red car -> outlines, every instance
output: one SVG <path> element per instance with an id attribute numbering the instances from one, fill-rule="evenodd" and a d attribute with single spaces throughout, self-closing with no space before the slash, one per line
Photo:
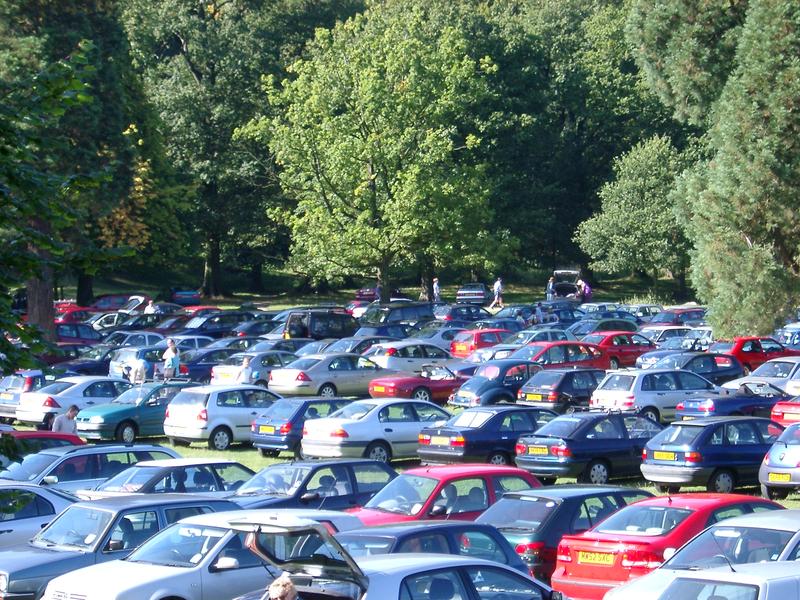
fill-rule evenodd
<path id="1" fill-rule="evenodd" d="M 586 514 L 576 517 L 597 520 L 597 514 L 607 509 L 609 515 L 592 528 L 579 535 L 565 535 L 558 546 L 556 567 L 551 579 L 551 586 L 569 598 L 600 600 L 608 590 L 650 572 L 663 562 L 665 550 L 678 548 L 709 525 L 725 518 L 766 510 L 774 510 L 784 508 L 775 502 L 753 496 L 733 494 L 691 493 L 645 499 L 619 509 L 598 505 L 586 506 Z"/>
<path id="2" fill-rule="evenodd" d="M 95 297 L 95 299 L 93 303 L 89 305 L 88 309 L 93 312 L 112 312 L 124 306 L 128 301 L 132 294 L 106 294 Z"/>
<path id="3" fill-rule="evenodd" d="M 735 356 L 743 366 L 745 375 L 747 375 L 766 361 L 777 358 L 800 355 L 800 351 L 789 349 L 772 338 L 766 337 L 747 336 L 734 338 L 733 341 L 719 340 L 710 346 L 709 352 L 718 352 Z"/>
<path id="4" fill-rule="evenodd" d="M 58 432 L 34 430 L 15 430 L 5 431 L 0 431 L 0 435 L 6 436 L 14 438 L 20 458 L 43 449 L 55 447 L 74 445 L 84 445 L 85 441 L 76 435 Z M 0 465 L 7 466 L 9 461 L 0 453 Z"/>
<path id="5" fill-rule="evenodd" d="M 529 344 L 520 348 L 508 357 L 531 361 L 541 365 L 545 369 L 552 369 L 570 367 L 593 368 L 607 370 L 611 367 L 608 356 L 596 345 L 580 341 L 542 341 Z"/>
<path id="6" fill-rule="evenodd" d="M 92 312 L 89 308 L 79 307 L 69 307 L 57 312 L 55 317 L 54 322 L 58 324 L 65 323 L 82 323 L 92 316 Z"/>
<path id="7" fill-rule="evenodd" d="M 467 379 L 454 373 L 445 366 L 437 365 L 424 365 L 419 374 L 405 374 L 375 378 L 369 384 L 369 395 L 374 398 L 383 397 L 412 398 L 437 403 L 444 406 L 448 399 Z"/>
<path id="8" fill-rule="evenodd" d="M 198 317 L 217 312 L 220 312 L 220 308 L 216 306 L 204 305 L 194 305 L 190 306 L 187 306 L 182 309 L 184 313 L 193 317 L 198 316 Z"/>
<path id="9" fill-rule="evenodd" d="M 482 464 L 467 464 L 414 468 L 407 470 L 386 485 L 362 507 L 347 511 L 359 517 L 367 526 L 401 522 L 437 519 L 473 520 L 506 492 L 541 487 L 539 481 L 526 471 L 517 467 Z"/>
<path id="10" fill-rule="evenodd" d="M 506 329 L 471 329 L 459 332 L 453 339 L 450 346 L 450 352 L 454 357 L 465 358 L 477 349 L 493 346 L 499 343 L 512 332 Z"/>
<path id="11" fill-rule="evenodd" d="M 800 397 L 796 397 L 789 400 L 782 401 L 775 404 L 771 411 L 770 419 L 786 427 L 800 421 Z"/>
<path id="12" fill-rule="evenodd" d="M 580 341 L 591 343 L 601 348 L 604 353 L 609 357 L 610 369 L 616 369 L 623 367 L 634 367 L 638 357 L 642 354 L 659 349 L 654 343 L 640 334 L 623 331 L 604 331 L 590 334 L 583 337 Z"/>

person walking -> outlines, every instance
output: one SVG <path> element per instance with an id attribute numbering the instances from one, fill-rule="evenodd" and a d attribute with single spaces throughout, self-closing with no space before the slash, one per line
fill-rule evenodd
<path id="1" fill-rule="evenodd" d="M 66 412 L 56 417 L 55 418 L 52 425 L 52 431 L 57 432 L 73 434 L 77 435 L 77 425 L 75 419 L 80 409 L 75 405 L 71 405 Z"/>
<path id="2" fill-rule="evenodd" d="M 433 294 L 433 302 L 437 302 L 441 301 L 440 288 L 439 281 L 438 277 L 434 277 L 433 280 L 432 290 Z"/>
<path id="3" fill-rule="evenodd" d="M 535 318 L 537 324 L 543 324 L 545 321 L 544 312 L 543 314 L 542 306 L 541 302 L 538 302 L 535 308 Z"/>
<path id="4" fill-rule="evenodd" d="M 493 300 L 489 307 L 489 309 L 493 308 L 497 306 L 502 309 L 503 307 L 503 293 L 504 289 L 501 277 L 498 277 L 493 286 L 494 299 Z"/>
<path id="5" fill-rule="evenodd" d="M 245 356 L 239 371 L 238 371 L 235 382 L 245 384 L 250 384 L 252 377 L 252 369 L 250 366 L 251 359 L 249 356 Z"/>
<path id="6" fill-rule="evenodd" d="M 179 372 L 180 358 L 179 351 L 173 339 L 168 339 L 167 344 L 167 348 L 161 357 L 164 361 L 164 379 L 168 380 L 176 376 Z"/>
<path id="7" fill-rule="evenodd" d="M 551 301 L 555 299 L 556 292 L 555 287 L 555 279 L 552 275 L 548 281 L 546 287 L 546 300 Z"/>

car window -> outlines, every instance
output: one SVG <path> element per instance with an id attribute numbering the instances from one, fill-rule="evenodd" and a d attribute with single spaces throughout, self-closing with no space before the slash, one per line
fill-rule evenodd
<path id="1" fill-rule="evenodd" d="M 500 597 L 506 600 L 539 600 L 543 598 L 541 589 L 533 582 L 518 575 L 492 567 L 468 567 L 466 571 L 477 595 L 480 600 L 495 600 Z"/>
<path id="2" fill-rule="evenodd" d="M 625 437 L 619 423 L 616 419 L 608 418 L 603 418 L 596 423 L 586 434 L 586 439 L 604 439 L 608 440 L 613 439 L 621 439 Z"/>
<path id="3" fill-rule="evenodd" d="M 503 564 L 507 564 L 508 560 L 506 555 L 502 548 L 495 539 L 483 532 L 473 531 L 465 531 L 460 536 L 458 546 L 458 553 L 461 555 L 484 559 Z"/>
<path id="4" fill-rule="evenodd" d="M 412 407 L 409 403 L 397 403 L 385 407 L 380 410 L 378 417 L 380 422 L 416 422 L 417 417 Z"/>
<path id="5" fill-rule="evenodd" d="M 679 370 L 676 374 L 680 383 L 681 388 L 685 390 L 697 390 L 712 389 L 713 386 L 699 376 L 687 371 Z"/>
<path id="6" fill-rule="evenodd" d="M 483 478 L 467 478 L 455 481 L 451 485 L 455 488 L 456 494 L 455 500 L 448 508 L 448 514 L 455 514 L 467 512 L 473 512 L 485 510 L 488 506 L 488 496 L 486 482 Z"/>
<path id="7" fill-rule="evenodd" d="M 349 357 L 338 357 L 331 360 L 328 367 L 328 371 L 345 371 L 352 370 L 353 365 Z"/>
<path id="8" fill-rule="evenodd" d="M 643 336 L 638 334 L 633 334 L 631 338 L 633 344 L 639 346 L 647 346 L 647 347 L 651 346 L 650 340 Z"/>
<path id="9" fill-rule="evenodd" d="M 551 347 L 546 353 L 545 352 L 543 363 L 548 364 L 557 364 L 561 363 L 566 362 L 566 357 L 565 346 L 561 345 Z"/>
<path id="10" fill-rule="evenodd" d="M 359 357 L 356 362 L 356 370 L 376 370 L 379 368 L 377 364 L 373 362 L 366 358 Z"/>
<path id="11" fill-rule="evenodd" d="M 713 373 L 717 368 L 717 364 L 712 356 L 700 356 L 693 359 L 687 366 L 688 369 L 696 373 L 701 374 Z"/>
<path id="12" fill-rule="evenodd" d="M 352 468 L 359 494 L 360 493 L 375 493 L 384 487 L 392 478 L 392 474 L 377 465 L 363 464 L 359 465 L 354 465 Z"/>
<path id="13" fill-rule="evenodd" d="M 34 493 L 28 491 L 15 489 L 4 489 L 0 491 L 0 522 L 5 522 L 36 517 L 46 515 L 51 515 L 55 513 L 54 508 L 51 503 Z"/>
<path id="14" fill-rule="evenodd" d="M 637 416 L 626 416 L 624 419 L 624 423 L 628 433 L 628 436 L 633 439 L 644 438 L 649 439 L 661 431 L 661 428 L 656 424 L 648 419 Z"/>
<path id="15" fill-rule="evenodd" d="M 715 427 L 709 439 L 709 445 L 713 445 L 715 446 L 722 445 L 724 440 L 724 425 L 720 425 Z"/>
<path id="16" fill-rule="evenodd" d="M 232 491 L 237 489 L 246 481 L 252 478 L 252 473 L 237 464 L 223 464 L 211 468 L 215 471 L 217 476 L 222 483 L 225 491 Z"/>
<path id="17" fill-rule="evenodd" d="M 771 444 L 775 442 L 783 431 L 780 427 L 773 423 L 768 421 L 757 421 L 755 424 L 760 433 L 764 443 L 768 443 Z"/>
<path id="18" fill-rule="evenodd" d="M 87 387 L 84 391 L 83 396 L 88 397 L 115 398 L 117 394 L 114 386 L 111 382 L 103 381 L 94 383 Z"/>
<path id="19" fill-rule="evenodd" d="M 352 484 L 345 468 L 341 467 L 322 467 L 312 474 L 306 484 L 306 492 L 319 494 L 320 498 L 353 494 Z"/>
<path id="20" fill-rule="evenodd" d="M 128 512 L 119 519 L 112 528 L 103 552 L 133 549 L 159 530 L 156 511 Z"/>
<path id="21" fill-rule="evenodd" d="M 422 403 L 414 403 L 413 407 L 417 415 L 417 421 L 424 422 L 434 422 L 448 419 L 450 415 L 436 406 Z"/>
<path id="22" fill-rule="evenodd" d="M 784 348 L 779 344 L 772 340 L 761 340 L 761 347 L 764 352 L 781 352 Z"/>
<path id="23" fill-rule="evenodd" d="M 653 391 L 674 391 L 678 389 L 678 386 L 674 374 L 670 373 L 660 373 L 652 376 L 653 380 Z M 645 389 L 643 385 L 643 390 Z"/>
<path id="24" fill-rule="evenodd" d="M 251 389 L 241 391 L 245 407 L 260 409 L 266 408 L 272 405 L 276 398 L 273 394 L 265 390 Z"/>
<path id="25" fill-rule="evenodd" d="M 415 553 L 420 552 L 444 554 L 449 554 L 450 551 L 447 539 L 444 534 L 418 534 L 410 537 L 402 541 L 397 547 L 396 552 L 401 553 Z"/>
<path id="26" fill-rule="evenodd" d="M 725 427 L 725 440 L 728 445 L 755 445 L 761 443 L 756 431 L 752 424 L 747 422 L 738 422 L 734 423 L 727 423 Z"/>
<path id="27" fill-rule="evenodd" d="M 240 407 L 244 405 L 242 397 L 239 391 L 233 390 L 234 391 L 218 392 L 215 405 L 223 407 Z"/>
<path id="28" fill-rule="evenodd" d="M 571 533 L 578 533 L 586 530 L 593 526 L 620 508 L 616 498 L 609 494 L 605 494 L 587 498 L 580 504 L 571 524 Z"/>
<path id="29" fill-rule="evenodd" d="M 525 414 L 521 411 L 517 412 L 514 412 L 504 415 L 500 425 L 500 432 L 529 432 L 533 430 L 532 424 Z"/>
<path id="30" fill-rule="evenodd" d="M 425 354 L 428 358 L 445 359 L 447 358 L 447 353 L 441 349 L 434 346 L 425 346 L 423 347 Z"/>
<path id="31" fill-rule="evenodd" d="M 631 504 L 640 500 L 645 499 L 651 497 L 650 495 L 640 492 L 622 492 L 621 496 L 625 504 Z"/>
<path id="32" fill-rule="evenodd" d="M 581 391 L 585 392 L 590 390 L 595 387 L 595 382 L 590 373 L 584 372 L 576 372 L 571 375 L 572 390 L 577 391 Z"/>
<path id="33" fill-rule="evenodd" d="M 128 452 L 114 452 L 110 453 L 97 455 L 99 462 L 100 476 L 106 478 L 111 478 L 127 468 L 131 465 L 137 462 L 136 457 Z"/>
<path id="34" fill-rule="evenodd" d="M 517 365 L 507 370 L 503 380 L 503 385 L 512 385 L 524 383 L 528 378 L 528 369 L 527 365 Z"/>
<path id="35" fill-rule="evenodd" d="M 166 508 L 164 512 L 167 524 L 171 524 L 185 518 L 201 514 L 206 514 L 212 512 L 211 508 L 207 506 L 184 506 L 186 507 L 170 508 Z"/>
<path id="36" fill-rule="evenodd" d="M 96 455 L 82 455 L 68 458 L 62 462 L 47 474 L 54 475 L 58 478 L 59 483 L 64 482 L 79 481 L 89 479 L 93 479 L 98 477 L 97 459 Z"/>
<path id="37" fill-rule="evenodd" d="M 448 570 L 439 570 L 413 574 L 405 578 L 400 587 L 399 600 L 469 600 L 472 596 L 464 589 L 460 573 L 455 568 Z"/>
<path id="38" fill-rule="evenodd" d="M 746 504 L 738 504 L 736 505 L 723 507 L 716 510 L 711 514 L 705 526 L 709 526 L 717 522 L 730 518 L 743 515 L 749 512 L 748 508 Z"/>
<path id="39" fill-rule="evenodd" d="M 761 352 L 761 344 L 756 340 L 748 340 L 743 343 L 741 349 L 742 352 Z"/>
<path id="40" fill-rule="evenodd" d="M 530 489 L 530 485 L 524 478 L 517 476 L 509 475 L 507 476 L 496 476 L 492 478 L 495 495 L 499 499 L 505 492 L 512 492 Z"/>

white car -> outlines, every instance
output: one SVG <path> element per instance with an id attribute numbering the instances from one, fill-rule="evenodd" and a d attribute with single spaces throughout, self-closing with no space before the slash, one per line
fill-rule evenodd
<path id="1" fill-rule="evenodd" d="M 285 367 L 271 371 L 268 384 L 269 389 L 283 395 L 295 395 L 331 397 L 340 396 L 366 396 L 369 392 L 369 383 L 375 378 L 394 374 L 394 370 L 387 370 L 369 359 L 357 354 L 338 353 L 307 355 L 290 363 Z"/>
<path id="2" fill-rule="evenodd" d="M 763 363 L 747 376 L 731 380 L 723 384 L 726 389 L 737 390 L 740 385 L 752 382 L 763 383 L 768 383 L 792 395 L 800 394 L 800 356 L 789 356 L 785 357 L 772 359 Z"/>
<path id="3" fill-rule="evenodd" d="M 448 322 L 440 321 L 434 321 L 424 325 L 418 330 L 412 331 L 406 341 L 419 341 L 434 345 L 439 347 L 445 351 L 449 352 L 451 343 L 457 334 L 465 330 L 465 327 L 450 327 L 444 326 Z"/>
<path id="4" fill-rule="evenodd" d="M 165 339 L 162 334 L 153 332 L 137 331 L 124 331 L 120 330 L 110 334 L 102 340 L 103 344 L 118 346 L 133 346 L 142 347 L 155 345 Z"/>
<path id="5" fill-rule="evenodd" d="M 693 329 L 687 326 L 667 325 L 646 325 L 639 330 L 639 333 L 657 345 L 659 345 L 668 339 L 676 337 L 683 338 Z"/>
<path id="6" fill-rule="evenodd" d="M 65 413 L 71 405 L 76 405 L 80 409 L 95 405 L 108 403 L 132 386 L 128 380 L 114 377 L 96 376 L 76 376 L 60 379 L 34 392 L 23 393 L 20 397 L 20 402 L 16 410 L 16 419 L 22 423 L 42 424 L 49 429 L 55 417 L 60 414 Z"/>
<path id="7" fill-rule="evenodd" d="M 207 440 L 209 447 L 216 450 L 226 450 L 233 442 L 250 442 L 250 423 L 280 396 L 259 386 L 241 385 L 187 387 L 174 396 L 167 408 L 164 424 L 164 433 L 174 443 L 186 443 L 196 441 Z"/>
<path id="8" fill-rule="evenodd" d="M 414 339 L 382 344 L 378 344 L 369 349 L 364 355 L 368 357 L 383 368 L 409 372 L 419 372 L 425 364 L 446 364 L 460 362 L 447 351 L 434 344 L 424 342 Z"/>
<path id="9" fill-rule="evenodd" d="M 65 508 L 76 501 L 75 497 L 57 489 L 19 482 L 0 484 L 0 548 L 10 546 L 27 541 L 37 533 Z"/>
<path id="10" fill-rule="evenodd" d="M 211 368 L 211 385 L 222 385 L 235 383 L 245 358 L 250 358 L 251 377 L 249 382 L 266 388 L 271 371 L 286 366 L 298 358 L 293 354 L 283 351 L 268 351 L 264 352 L 244 352 L 233 354 L 221 364 Z"/>
<path id="11" fill-rule="evenodd" d="M 375 398 L 353 402 L 333 413 L 329 417 L 305 421 L 302 443 L 303 456 L 332 458 L 347 457 L 364 457 L 385 462 L 395 458 L 409 458 L 417 456 L 419 434 L 422 429 L 437 422 L 443 422 L 452 416 L 433 403 L 408 399 Z"/>

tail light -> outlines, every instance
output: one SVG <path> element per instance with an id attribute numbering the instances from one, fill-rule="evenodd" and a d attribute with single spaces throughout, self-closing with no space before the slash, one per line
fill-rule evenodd
<path id="1" fill-rule="evenodd" d="M 28 392 L 32 390 L 33 388 L 34 382 L 34 378 L 30 376 L 26 376 L 24 380 L 24 382 L 22 390 L 24 392 Z"/>
<path id="2" fill-rule="evenodd" d="M 557 392 L 551 391 L 547 396 L 547 401 L 552 402 L 554 403 L 558 401 L 559 394 Z"/>
<path id="3" fill-rule="evenodd" d="M 629 395 L 624 398 L 623 402 L 623 406 L 628 407 L 633 407 L 635 403 L 635 396 L 633 395 Z"/>
<path id="4" fill-rule="evenodd" d="M 550 453 L 555 456 L 562 458 L 571 457 L 572 453 L 570 448 L 566 446 L 551 446 L 550 449 Z"/>
<path id="5" fill-rule="evenodd" d="M 451 437 L 450 440 L 450 446 L 455 447 L 464 447 L 465 445 L 465 439 L 464 437 L 459 435 L 460 436 Z"/>
<path id="6" fill-rule="evenodd" d="M 480 404 L 480 397 L 476 397 L 478 396 L 474 397 L 470 400 L 470 406 L 479 406 Z"/>
<path id="7" fill-rule="evenodd" d="M 523 454 L 525 453 L 527 448 L 526 444 L 522 443 L 517 443 L 515 446 L 515 453 L 518 455 Z"/>
<path id="8" fill-rule="evenodd" d="M 621 566 L 627 568 L 642 568 L 655 569 L 662 563 L 663 557 L 652 551 L 648 550 L 629 550 L 622 553 Z"/>
<path id="9" fill-rule="evenodd" d="M 523 391 L 521 389 L 517 391 L 517 398 L 519 399 L 523 399 L 525 395 Z"/>
<path id="10" fill-rule="evenodd" d="M 60 404 L 52 397 L 48 396 L 43 402 L 43 406 L 45 407 L 52 408 L 61 408 Z"/>
<path id="11" fill-rule="evenodd" d="M 386 356 L 393 356 L 397 354 L 397 349 L 395 348 L 386 348 L 384 354 Z"/>
<path id="12" fill-rule="evenodd" d="M 349 437 L 349 434 L 341 427 L 335 430 L 334 430 L 330 433 L 330 437 L 345 438 Z"/>
<path id="13" fill-rule="evenodd" d="M 179 367 L 179 373 L 183 375 L 187 375 L 189 374 L 189 370 L 188 366 L 184 364 L 180 364 Z"/>
<path id="14" fill-rule="evenodd" d="M 427 434 L 420 433 L 418 436 L 418 443 L 421 445 L 430 445 L 431 441 L 431 436 Z"/>
<path id="15" fill-rule="evenodd" d="M 239 331 L 237 334 L 238 337 L 245 337 L 246 335 L 247 334 L 243 331 Z"/>
<path id="16" fill-rule="evenodd" d="M 645 461 L 647 458 L 647 450 L 643 448 L 641 456 L 642 461 Z"/>
<path id="17" fill-rule="evenodd" d="M 702 455 L 698 452 L 686 452 L 684 456 L 685 462 L 690 463 L 700 463 L 702 460 Z"/>
<path id="18" fill-rule="evenodd" d="M 308 431 L 306 427 L 304 427 L 302 431 L 302 435 L 304 436 L 308 434 Z"/>
<path id="19" fill-rule="evenodd" d="M 252 432 L 255 432 L 257 429 L 256 422 L 252 420 L 250 428 Z"/>
<path id="20" fill-rule="evenodd" d="M 781 411 L 773 410 L 771 413 L 771 418 L 776 420 L 781 419 L 784 417 L 784 413 Z"/>
<path id="21" fill-rule="evenodd" d="M 302 381 L 307 382 L 311 381 L 311 380 L 306 373 L 301 371 L 297 375 L 295 380 L 298 381 Z"/>
<path id="22" fill-rule="evenodd" d="M 699 403 L 698 408 L 701 410 L 709 412 L 715 412 L 715 402 L 711 399 L 707 399 Z"/>
<path id="23" fill-rule="evenodd" d="M 212 379 L 216 377 L 216 367 L 212 367 L 211 371 L 211 375 Z"/>
<path id="24" fill-rule="evenodd" d="M 530 561 L 534 561 L 540 558 L 540 555 L 543 550 L 545 545 L 541 540 L 537 542 L 525 543 L 516 545 L 515 548 L 516 553 L 521 556 L 525 560 Z"/>
<path id="25" fill-rule="evenodd" d="M 169 418 L 169 408 L 168 406 L 165 412 L 165 420 Z"/>
<path id="26" fill-rule="evenodd" d="M 292 427 L 291 423 L 286 423 L 282 424 L 278 431 L 280 435 L 287 435 L 291 433 Z"/>
<path id="27" fill-rule="evenodd" d="M 764 457 L 763 460 L 764 465 L 769 463 L 770 452 L 767 452 Z"/>
<path id="28" fill-rule="evenodd" d="M 271 370 L 268 374 L 268 381 L 273 381 L 273 374 Z"/>
<path id="29" fill-rule="evenodd" d="M 676 410 L 680 411 L 685 409 L 685 403 L 683 402 L 679 402 L 676 406 Z"/>
<path id="30" fill-rule="evenodd" d="M 558 562 L 572 562 L 572 558 L 569 551 L 569 546 L 563 543 L 559 543 L 557 550 L 557 554 L 556 557 Z"/>
<path id="31" fill-rule="evenodd" d="M 207 423 L 208 419 L 207 411 L 204 407 L 204 409 L 201 409 L 197 416 L 197 420 L 200 421 L 206 421 Z"/>
<path id="32" fill-rule="evenodd" d="M 454 319 L 453 318 L 451 314 L 447 314 L 442 320 L 446 321 L 450 321 Z"/>

